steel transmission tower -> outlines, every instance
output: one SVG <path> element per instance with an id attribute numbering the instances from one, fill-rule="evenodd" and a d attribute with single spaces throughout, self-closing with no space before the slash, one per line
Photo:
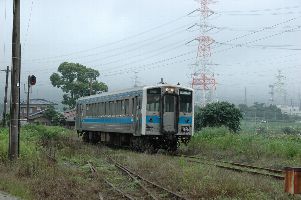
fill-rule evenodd
<path id="1" fill-rule="evenodd" d="M 215 42 L 213 38 L 208 35 L 208 32 L 212 29 L 208 25 L 208 19 L 214 12 L 209 8 L 209 4 L 214 3 L 210 0 L 197 0 L 199 7 L 196 11 L 198 11 L 200 15 L 200 21 L 198 26 L 200 27 L 200 36 L 194 39 L 198 41 L 198 46 L 196 60 L 194 70 L 192 74 L 192 79 L 191 84 L 194 89 L 201 92 L 201 106 L 205 106 L 208 102 L 213 101 L 216 88 L 216 80 L 214 76 L 214 73 L 210 67 L 212 65 L 210 57 L 211 57 L 211 45 Z"/>
<path id="2" fill-rule="evenodd" d="M 284 84 L 285 76 L 283 75 L 281 70 L 278 70 L 278 74 L 276 76 L 276 81 L 274 85 L 275 87 L 275 92 L 279 98 L 283 98 L 284 103 L 282 104 L 285 105 L 286 105 L 286 90 L 284 88 Z"/>
<path id="3" fill-rule="evenodd" d="M 269 93 L 271 97 L 270 98 L 269 100 L 271 105 L 274 105 L 274 93 L 275 95 L 274 88 L 276 86 L 272 85 L 269 85 L 270 91 Z"/>

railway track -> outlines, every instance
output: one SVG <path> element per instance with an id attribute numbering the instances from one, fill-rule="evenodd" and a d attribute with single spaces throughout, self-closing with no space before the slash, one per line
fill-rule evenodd
<path id="1" fill-rule="evenodd" d="M 188 199 L 164 187 L 145 178 L 129 169 L 123 165 L 119 163 L 111 158 L 110 159 L 118 169 L 119 169 L 123 172 L 129 175 L 132 179 L 138 183 L 141 188 L 147 193 L 149 198 L 154 200 L 165 199 L 166 199 L 187 200 Z"/>
<path id="2" fill-rule="evenodd" d="M 273 169 L 264 167 L 255 166 L 243 163 L 231 162 L 227 161 L 211 160 L 198 157 L 194 156 L 178 155 L 179 157 L 183 157 L 187 159 L 187 161 L 197 163 L 208 164 L 216 166 L 216 167 L 239 172 L 244 172 L 252 174 L 265 176 L 270 177 L 277 179 L 282 180 L 284 179 L 283 172 L 282 170 Z"/>
<path id="3" fill-rule="evenodd" d="M 123 191 L 110 182 L 105 178 L 99 176 L 95 167 L 89 162 L 88 165 L 89 163 L 90 170 L 93 176 L 96 177 L 100 177 L 102 180 L 103 181 L 118 194 L 121 196 L 119 197 L 130 200 L 134 200 L 136 199 L 132 196 Z"/>

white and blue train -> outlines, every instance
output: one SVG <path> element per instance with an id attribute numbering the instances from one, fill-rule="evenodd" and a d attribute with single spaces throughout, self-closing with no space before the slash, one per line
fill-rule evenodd
<path id="1" fill-rule="evenodd" d="M 84 141 L 93 143 L 102 142 L 114 145 L 123 146 L 130 146 L 138 150 L 145 150 L 145 148 L 176 150 L 180 142 L 187 143 L 193 134 L 194 128 L 194 96 L 193 89 L 184 87 L 177 85 L 162 84 L 155 86 L 138 87 L 126 90 L 115 92 L 108 92 L 80 98 L 77 102 L 76 108 L 77 112 L 76 123 L 76 128 L 78 132 L 83 138 Z"/>

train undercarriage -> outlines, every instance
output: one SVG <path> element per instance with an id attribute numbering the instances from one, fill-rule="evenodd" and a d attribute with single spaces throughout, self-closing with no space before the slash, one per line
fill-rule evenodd
<path id="1" fill-rule="evenodd" d="M 82 136 L 83 142 L 91 143 L 95 144 L 100 143 L 110 146 L 119 147 L 124 147 L 129 148 L 135 151 L 143 152 L 147 151 L 148 152 L 156 152 L 160 149 L 166 150 L 170 152 L 176 151 L 181 143 L 186 144 L 190 141 L 191 135 L 182 136 L 174 135 L 173 134 L 167 135 L 163 135 L 149 136 L 151 135 L 143 136 L 133 136 L 132 134 L 118 133 L 107 133 L 101 132 L 85 131 L 83 132 L 79 132 L 79 136 Z"/>

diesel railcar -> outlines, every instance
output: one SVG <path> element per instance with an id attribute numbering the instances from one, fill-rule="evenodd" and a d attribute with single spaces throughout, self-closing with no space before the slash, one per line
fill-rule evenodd
<path id="1" fill-rule="evenodd" d="M 177 85 L 162 84 L 155 86 L 150 86 L 138 87 L 126 90 L 115 92 L 108 92 L 81 98 L 77 100 L 76 111 L 77 111 L 76 120 L 76 128 L 78 132 L 82 137 L 85 142 L 90 142 L 94 143 L 101 142 L 121 146 L 130 146 L 137 150 L 143 150 L 146 148 L 176 150 L 180 142 L 187 143 L 193 134 L 194 128 L 194 96 L 193 89 L 184 87 Z"/>

